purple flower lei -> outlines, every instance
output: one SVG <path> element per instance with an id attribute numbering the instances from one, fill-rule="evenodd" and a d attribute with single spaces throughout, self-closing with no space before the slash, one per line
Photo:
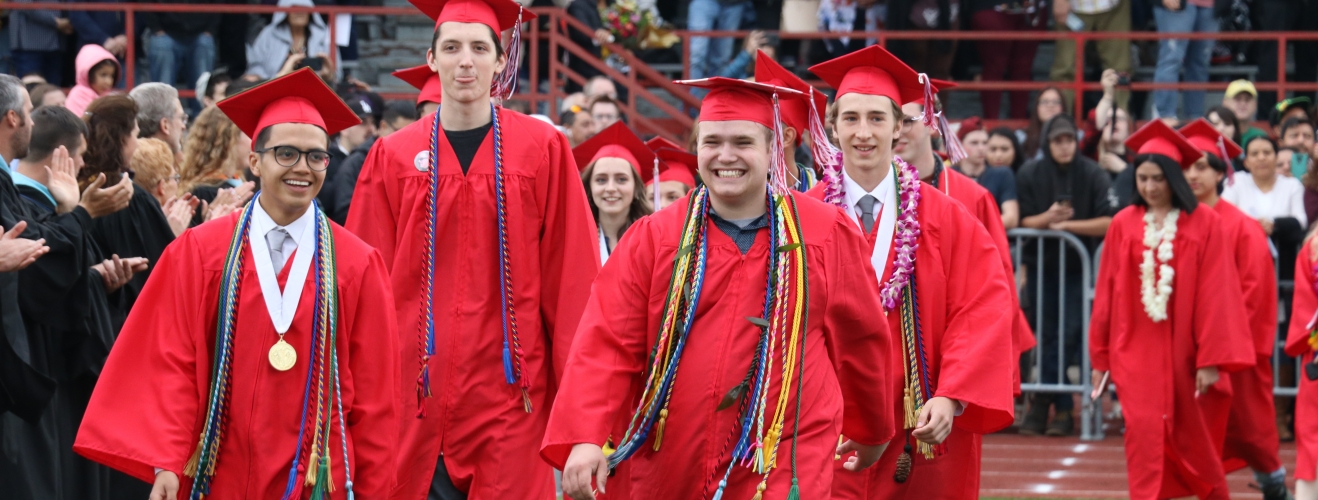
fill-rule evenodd
<path id="1" fill-rule="evenodd" d="M 915 271 L 915 257 L 921 230 L 917 217 L 918 206 L 921 200 L 919 175 L 916 169 L 901 159 L 894 157 L 894 161 L 898 175 L 899 191 L 899 201 L 897 225 L 893 243 L 896 249 L 893 272 L 889 281 L 883 285 L 880 296 L 886 310 L 894 310 L 898 305 L 900 294 L 909 283 Z"/>

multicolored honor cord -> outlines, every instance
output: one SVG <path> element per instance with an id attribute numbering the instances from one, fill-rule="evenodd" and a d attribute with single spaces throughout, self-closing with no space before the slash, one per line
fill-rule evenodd
<path id="1" fill-rule="evenodd" d="M 354 498 L 349 463 L 345 417 L 341 400 L 337 353 L 338 300 L 335 249 L 330 222 L 314 201 L 314 210 L 316 293 L 314 326 L 311 342 L 312 354 L 305 384 L 299 433 L 290 466 L 288 483 L 283 499 L 291 498 L 296 491 L 296 479 L 309 419 L 314 425 L 304 485 L 312 488 L 312 500 L 326 499 L 333 488 L 329 457 L 334 408 L 338 411 L 340 437 L 342 441 L 346 491 L 350 500 Z M 217 327 L 212 364 L 212 374 L 206 414 L 198 446 L 184 469 L 184 474 L 195 478 L 189 499 L 202 500 L 209 492 L 227 420 L 228 400 L 232 374 L 233 341 L 242 273 L 243 250 L 248 243 L 252 215 L 257 202 L 255 196 L 240 215 L 233 234 L 222 274 Z M 310 404 L 315 387 L 314 407 Z"/>
<path id="2" fill-rule="evenodd" d="M 520 386 L 525 412 L 530 413 L 533 409 L 529 393 L 529 380 L 523 373 L 524 359 L 517 326 L 509 247 L 508 216 L 499 107 L 491 103 L 491 111 L 494 140 L 494 173 L 498 230 L 502 339 L 501 357 L 506 383 Z M 434 114 L 431 133 L 428 170 L 429 180 L 426 199 L 426 230 L 424 234 L 423 282 L 418 341 L 419 346 L 420 370 L 417 381 L 417 418 L 425 417 L 425 398 L 430 397 L 429 361 L 435 352 L 435 329 L 433 296 L 437 215 L 439 136 L 441 128 L 439 109 Z"/>

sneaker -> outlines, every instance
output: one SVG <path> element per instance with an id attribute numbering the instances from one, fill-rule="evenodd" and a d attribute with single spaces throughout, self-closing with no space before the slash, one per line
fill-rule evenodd
<path id="1" fill-rule="evenodd" d="M 1037 436 L 1043 434 L 1048 423 L 1048 419 L 1051 402 L 1051 398 L 1039 395 L 1035 395 L 1030 398 L 1029 409 L 1019 430 L 1019 434 Z"/>
<path id="2" fill-rule="evenodd" d="M 1071 434 L 1074 430 L 1074 424 L 1071 411 L 1057 411 L 1054 415 L 1045 432 L 1045 435 L 1054 437 L 1067 436 Z"/>
<path id="3" fill-rule="evenodd" d="M 1286 487 L 1285 483 L 1272 482 L 1259 487 L 1263 495 L 1263 500 L 1294 500 L 1294 498 Z"/>

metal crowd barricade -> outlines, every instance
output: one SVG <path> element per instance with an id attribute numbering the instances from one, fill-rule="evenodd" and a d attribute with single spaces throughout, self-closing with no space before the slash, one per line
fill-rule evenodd
<path id="1" fill-rule="evenodd" d="M 1293 358 L 1294 368 L 1292 379 L 1295 384 L 1283 386 L 1281 380 L 1281 367 L 1287 357 L 1284 352 L 1285 342 L 1288 332 L 1283 327 L 1288 324 L 1290 313 L 1289 309 L 1294 288 L 1294 282 L 1290 280 L 1281 280 L 1280 271 L 1282 263 L 1278 261 L 1278 254 L 1274 245 L 1268 245 L 1274 261 L 1274 267 L 1277 274 L 1278 292 L 1278 302 L 1277 335 L 1274 344 L 1272 363 L 1274 389 L 1274 396 L 1297 397 L 1299 378 L 1303 373 L 1303 358 Z"/>
<path id="2" fill-rule="evenodd" d="M 1018 228 L 1007 233 L 1017 251 L 1013 255 L 1015 269 L 1021 269 L 1024 252 L 1033 251 L 1037 263 L 1045 263 L 1045 248 L 1057 247 L 1057 276 L 1045 276 L 1043 264 L 1026 272 L 1026 279 L 1035 283 L 1033 297 L 1027 295 L 1026 289 L 1021 290 L 1022 300 L 1033 303 L 1035 333 L 1040 345 L 1025 355 L 1032 361 L 1030 372 L 1023 373 L 1021 388 L 1024 393 L 1053 393 L 1069 396 L 1077 393 L 1081 395 L 1082 404 L 1076 417 L 1080 420 L 1081 438 L 1085 440 L 1102 439 L 1101 406 L 1091 400 L 1090 360 L 1088 354 L 1089 325 L 1096 265 L 1085 244 L 1075 235 L 1061 231 Z M 1071 252 L 1078 254 L 1082 271 L 1082 305 L 1079 311 L 1067 311 L 1066 300 L 1059 296 L 1055 331 L 1042 331 L 1043 315 L 1044 279 L 1056 280 L 1059 294 L 1065 294 L 1067 277 L 1066 268 L 1068 259 L 1075 259 Z M 1043 338 L 1048 335 L 1057 336 L 1057 382 L 1042 383 Z M 1080 314 L 1081 331 L 1078 346 L 1068 346 L 1066 336 L 1063 331 L 1068 315 Z M 1067 349 L 1079 349 L 1079 374 L 1073 382 L 1068 382 Z M 1035 243 L 1032 249 L 1027 249 L 1028 243 Z"/>

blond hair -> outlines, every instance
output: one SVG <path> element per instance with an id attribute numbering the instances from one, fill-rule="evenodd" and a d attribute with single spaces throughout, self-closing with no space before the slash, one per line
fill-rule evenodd
<path id="1" fill-rule="evenodd" d="M 194 187 L 230 177 L 225 171 L 234 144 L 242 133 L 234 123 L 217 107 L 209 107 L 201 112 L 190 129 L 184 149 L 184 161 L 179 171 L 182 178 L 180 188 L 181 192 L 190 192 Z"/>
<path id="2" fill-rule="evenodd" d="M 139 139 L 137 148 L 132 157 L 130 166 L 134 172 L 134 181 L 140 186 L 149 191 L 154 189 L 159 182 L 173 176 L 176 170 L 174 153 L 167 142 L 153 138 Z"/>

